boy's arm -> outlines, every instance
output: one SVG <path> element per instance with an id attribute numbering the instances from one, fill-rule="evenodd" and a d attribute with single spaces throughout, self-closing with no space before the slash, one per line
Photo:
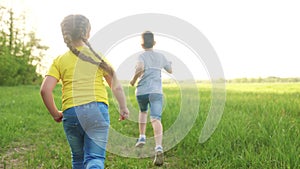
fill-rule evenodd
<path id="1" fill-rule="evenodd" d="M 143 74 L 144 70 L 144 66 L 143 62 L 138 62 L 136 68 L 135 74 L 130 82 L 130 83 L 133 87 L 139 77 Z"/>
<path id="2" fill-rule="evenodd" d="M 61 122 L 63 117 L 62 112 L 58 110 L 55 104 L 53 96 L 53 90 L 55 87 L 57 83 L 57 79 L 54 77 L 50 76 L 46 76 L 42 84 L 40 89 L 40 93 L 42 97 L 44 103 L 50 113 L 55 121 L 57 122 Z"/>
<path id="3" fill-rule="evenodd" d="M 168 73 L 172 74 L 172 62 L 171 61 L 167 61 L 165 58 L 166 66 L 165 64 L 164 68 Z"/>
<path id="4" fill-rule="evenodd" d="M 172 69 L 171 62 L 169 65 L 164 68 L 168 73 L 172 74 Z"/>

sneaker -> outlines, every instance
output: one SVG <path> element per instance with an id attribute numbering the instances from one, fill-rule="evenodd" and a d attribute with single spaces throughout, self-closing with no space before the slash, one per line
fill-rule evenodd
<path id="1" fill-rule="evenodd" d="M 155 153 L 155 157 L 153 162 L 155 166 L 162 166 L 164 161 L 163 151 L 161 147 L 160 147 L 155 150 L 156 152 Z"/>
<path id="2" fill-rule="evenodd" d="M 142 138 L 137 139 L 136 145 L 134 146 L 141 148 L 145 145 L 146 139 L 142 137 Z"/>

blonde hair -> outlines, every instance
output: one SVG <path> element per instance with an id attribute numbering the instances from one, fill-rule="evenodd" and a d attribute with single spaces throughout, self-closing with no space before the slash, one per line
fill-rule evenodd
<path id="1" fill-rule="evenodd" d="M 87 39 L 87 34 L 90 29 L 91 26 L 89 21 L 85 16 L 81 15 L 69 15 L 65 17 L 61 23 L 61 29 L 64 41 L 69 49 L 73 53 L 78 57 L 83 60 L 91 63 L 96 65 L 102 69 L 106 72 L 111 76 L 115 75 L 114 74 L 114 71 L 112 67 L 105 62 L 94 50 L 91 46 Z M 88 47 L 92 52 L 100 61 L 100 62 L 95 61 L 94 59 L 86 55 L 75 48 L 72 44 L 72 42 L 76 41 L 80 41 L 78 40 L 82 40 Z"/>

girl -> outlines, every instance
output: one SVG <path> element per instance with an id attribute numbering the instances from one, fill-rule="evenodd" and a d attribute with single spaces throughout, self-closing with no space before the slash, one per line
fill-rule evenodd
<path id="1" fill-rule="evenodd" d="M 129 83 L 133 86 L 138 78 L 141 77 L 138 83 L 136 92 L 136 96 L 139 106 L 140 110 L 139 117 L 139 128 L 140 136 L 136 143 L 136 147 L 142 147 L 145 143 L 146 139 L 145 132 L 146 128 L 147 116 L 148 105 L 150 105 L 150 117 L 154 133 L 155 141 L 156 145 L 155 150 L 155 155 L 154 164 L 158 166 L 163 165 L 163 154 L 162 141 L 163 127 L 161 122 L 161 118 L 163 102 L 162 82 L 161 77 L 161 70 L 164 69 L 169 73 L 172 73 L 171 62 L 167 61 L 164 55 L 153 50 L 153 47 L 155 44 L 153 32 L 147 31 L 142 34 L 142 46 L 145 52 L 140 55 L 137 62 L 135 74 L 133 78 Z"/>
<path id="2" fill-rule="evenodd" d="M 88 41 L 90 34 L 91 26 L 88 19 L 82 15 L 69 15 L 62 20 L 61 25 L 61 29 L 64 40 L 69 50 L 55 59 L 48 72 L 41 86 L 40 92 L 44 103 L 55 121 L 59 122 L 63 121 L 63 125 L 66 136 L 71 149 L 72 157 L 72 168 L 76 169 L 89 168 L 104 168 L 104 165 L 110 120 L 108 112 L 108 98 L 106 89 L 104 83 L 103 76 L 110 87 L 119 104 L 120 114 L 120 119 L 124 119 L 128 118 L 129 112 L 126 105 L 125 96 L 122 87 L 118 81 L 115 73 L 111 66 L 100 56 L 92 48 Z M 52 93 L 59 79 L 62 81 L 62 111 L 58 110 L 55 104 Z"/>

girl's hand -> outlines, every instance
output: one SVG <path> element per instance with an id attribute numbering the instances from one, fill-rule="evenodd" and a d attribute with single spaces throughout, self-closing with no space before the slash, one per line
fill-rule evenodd
<path id="1" fill-rule="evenodd" d="M 54 116 L 53 117 L 54 120 L 59 123 L 60 122 L 62 122 L 63 115 L 62 111 L 58 111 L 56 115 Z"/>
<path id="2" fill-rule="evenodd" d="M 122 107 L 119 111 L 120 115 L 119 120 L 120 121 L 127 119 L 128 119 L 129 115 L 129 111 L 127 107 L 123 108 Z"/>

